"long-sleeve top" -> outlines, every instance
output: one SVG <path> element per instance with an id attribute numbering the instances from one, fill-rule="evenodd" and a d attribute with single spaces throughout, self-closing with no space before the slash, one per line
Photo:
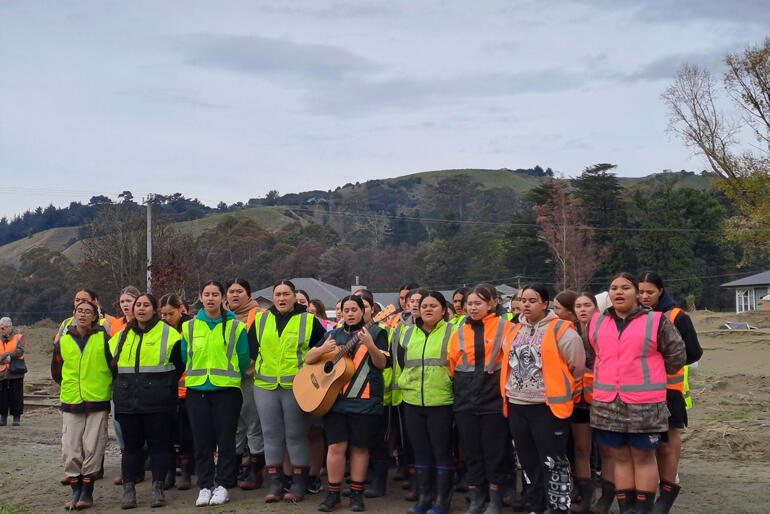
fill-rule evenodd
<path id="1" fill-rule="evenodd" d="M 7 336 L 0 337 L 0 363 L 4 362 L 9 365 L 11 359 L 22 357 L 24 353 L 26 343 L 22 334 L 20 336 L 15 349 L 11 351 L 5 351 L 5 344 L 9 342 L 16 334 L 13 332 Z M 5 369 L 0 372 L 0 380 L 22 378 L 23 374 L 18 375 L 10 373 L 10 369 Z"/>

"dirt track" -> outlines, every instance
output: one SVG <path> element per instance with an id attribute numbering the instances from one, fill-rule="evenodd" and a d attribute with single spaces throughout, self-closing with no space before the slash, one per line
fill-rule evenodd
<path id="1" fill-rule="evenodd" d="M 673 512 L 688 513 L 768 513 L 766 496 L 770 473 L 770 372 L 770 312 L 756 312 L 745 315 L 699 312 L 693 316 L 705 354 L 692 382 L 695 407 L 690 412 L 690 428 L 683 433 L 684 449 L 680 472 L 683 490 Z M 68 490 L 57 483 L 62 471 L 60 452 L 60 412 L 50 408 L 27 408 L 20 427 L 0 427 L 0 514 L 15 512 L 61 512 Z M 40 323 L 36 326 L 23 329 L 28 343 L 26 359 L 30 372 L 25 379 L 25 390 L 55 394 L 58 390 L 49 377 L 51 337 L 56 328 L 53 324 Z M 233 489 L 231 502 L 222 508 L 207 508 L 204 512 L 232 512 L 247 511 L 294 513 L 314 512 L 323 495 L 311 496 L 302 504 L 264 504 L 262 490 L 247 492 Z M 110 482 L 119 472 L 119 453 L 112 437 L 105 462 L 107 479 L 96 483 L 94 512 L 119 512 L 121 489 Z M 369 512 L 404 512 L 410 504 L 402 500 L 402 491 L 390 482 L 390 495 L 385 498 L 366 501 Z M 169 506 L 152 512 L 187 512 L 192 510 L 197 491 L 173 491 L 167 493 Z M 726 331 L 717 329 L 726 320 L 745 320 L 762 329 L 749 331 Z M 138 485 L 139 508 L 133 512 L 149 512 L 149 483 Z M 463 512 L 460 496 L 456 494 L 452 512 Z"/>

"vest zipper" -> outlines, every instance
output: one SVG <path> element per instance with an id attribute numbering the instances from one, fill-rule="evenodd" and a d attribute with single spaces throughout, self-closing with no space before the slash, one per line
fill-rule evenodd
<path id="1" fill-rule="evenodd" d="M 78 374 L 78 385 L 79 393 L 81 400 L 81 402 L 85 402 L 82 392 L 82 381 L 81 377 L 82 363 L 86 346 L 87 346 L 88 340 L 86 342 L 81 350 L 81 358 L 79 359 Z"/>

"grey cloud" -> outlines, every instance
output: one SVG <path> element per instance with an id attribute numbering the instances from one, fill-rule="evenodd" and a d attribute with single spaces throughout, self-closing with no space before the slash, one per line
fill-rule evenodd
<path id="1" fill-rule="evenodd" d="M 728 49 L 716 49 L 708 52 L 684 54 L 676 54 L 665 56 L 650 62 L 644 65 L 635 71 L 621 76 L 622 80 L 628 81 L 649 80 L 671 80 L 683 64 L 696 64 L 713 71 L 719 69 L 723 63 L 723 58 Z"/>
<path id="2" fill-rule="evenodd" d="M 241 73 L 283 75 L 292 79 L 300 78 L 321 81 L 335 81 L 351 75 L 372 71 L 377 68 L 372 62 L 342 48 L 326 45 L 296 43 L 286 40 L 256 36 L 240 36 L 208 33 L 187 36 L 175 42 L 174 46 L 185 56 L 185 60 L 191 65 L 221 69 Z"/>
<path id="3" fill-rule="evenodd" d="M 635 0 L 578 0 L 584 3 L 593 5 L 605 10 L 625 9 L 631 12 L 636 18 L 647 21 L 662 22 L 677 22 L 696 19 L 704 19 L 722 22 L 727 21 L 739 23 L 748 23 L 763 26 L 770 26 L 770 11 L 767 0 L 649 0 L 642 2 Z"/>

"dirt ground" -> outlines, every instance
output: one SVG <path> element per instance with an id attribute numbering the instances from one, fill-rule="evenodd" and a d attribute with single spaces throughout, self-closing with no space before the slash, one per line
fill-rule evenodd
<path id="1" fill-rule="evenodd" d="M 679 476 L 683 489 L 673 511 L 680 513 L 765 513 L 769 511 L 766 498 L 767 487 L 770 482 L 770 408 L 770 312 L 753 312 L 740 315 L 699 311 L 693 317 L 704 352 L 699 368 L 691 380 L 695 405 L 689 412 L 691 426 L 683 433 L 684 447 Z M 58 484 L 63 468 L 60 454 L 61 414 L 53 407 L 29 407 L 29 403 L 46 404 L 54 401 L 41 398 L 28 400 L 21 427 L 0 427 L 0 514 L 16 512 L 61 512 L 69 489 Z M 25 379 L 26 394 L 59 394 L 49 375 L 51 338 L 57 327 L 51 322 L 41 322 L 34 326 L 21 328 L 27 339 L 26 359 L 30 371 Z M 265 504 L 262 500 L 266 490 L 244 491 L 232 490 L 230 503 L 220 508 L 208 508 L 206 512 L 230 512 L 247 511 L 294 513 L 314 512 L 323 495 L 311 495 L 302 504 Z M 120 488 L 112 484 L 112 478 L 119 474 L 119 453 L 112 432 L 105 463 L 107 478 L 96 483 L 94 512 L 119 512 Z M 411 505 L 402 500 L 403 493 L 391 480 L 389 495 L 384 498 L 367 500 L 367 510 L 376 513 L 404 512 Z M 153 512 L 192 512 L 197 490 L 167 492 L 169 506 Z M 719 326 L 726 321 L 747 321 L 759 330 L 741 331 L 720 330 Z M 139 508 L 133 512 L 148 512 L 150 484 L 138 484 Z M 452 513 L 463 512 L 464 502 L 456 494 Z"/>

